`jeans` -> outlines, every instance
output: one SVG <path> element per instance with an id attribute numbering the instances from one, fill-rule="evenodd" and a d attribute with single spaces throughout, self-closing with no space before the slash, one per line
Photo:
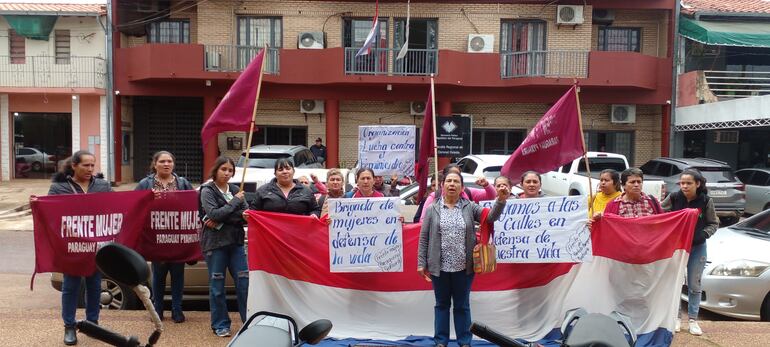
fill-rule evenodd
<path id="1" fill-rule="evenodd" d="M 62 286 L 62 317 L 65 327 L 73 327 L 77 324 L 75 319 L 78 301 L 80 293 L 80 287 L 83 277 L 64 274 Z M 85 278 L 86 289 L 85 293 L 86 315 L 86 320 L 96 323 L 99 319 L 101 286 L 101 274 L 98 270 L 93 274 Z"/>
<path id="2" fill-rule="evenodd" d="M 248 290 L 248 273 L 247 260 L 243 245 L 229 245 L 209 251 L 205 253 L 209 276 L 209 281 L 211 325 L 212 330 L 225 329 L 230 329 L 231 321 L 228 314 L 225 289 L 225 270 L 228 269 L 235 283 L 238 308 L 242 322 L 246 322 L 246 310 Z"/>
<path id="3" fill-rule="evenodd" d="M 448 345 L 449 339 L 449 309 L 454 303 L 453 313 L 455 333 L 457 336 L 457 341 L 459 345 L 470 345 L 472 337 L 470 330 L 471 321 L 470 302 L 470 288 L 475 274 L 467 274 L 465 270 L 456 272 L 446 272 L 442 271 L 438 277 L 431 276 L 436 302 L 434 309 L 434 343 L 439 344 Z"/>
<path id="4" fill-rule="evenodd" d="M 707 255 L 707 248 L 706 243 L 698 245 L 693 245 L 689 257 L 687 265 L 687 277 L 688 299 L 688 317 L 691 319 L 697 319 L 701 297 L 702 290 L 701 287 L 701 280 L 703 272 L 705 268 Z"/>
<path id="5" fill-rule="evenodd" d="M 158 262 L 152 261 L 152 286 L 153 304 L 159 317 L 163 317 L 164 305 L 164 299 L 166 284 L 166 275 L 170 271 L 172 302 L 172 312 L 174 316 L 182 313 L 182 305 L 184 281 L 184 271 L 185 263 Z"/>

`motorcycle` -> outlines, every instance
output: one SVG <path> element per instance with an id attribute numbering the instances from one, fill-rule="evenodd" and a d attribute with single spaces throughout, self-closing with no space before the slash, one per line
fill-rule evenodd
<path id="1" fill-rule="evenodd" d="M 313 345 L 318 343 L 326 337 L 332 328 L 332 324 L 329 320 L 323 319 L 317 320 L 309 324 L 297 333 L 297 325 L 293 318 L 286 315 L 265 311 L 261 311 L 252 315 L 242 326 L 227 346 L 232 347 L 262 346 L 279 347 L 291 347 L 300 346 L 306 343 Z"/>
<path id="2" fill-rule="evenodd" d="M 633 347 L 636 342 L 636 335 L 631 328 L 630 318 L 615 311 L 608 315 L 597 313 L 588 313 L 584 308 L 577 308 L 567 312 L 560 329 L 562 334 L 561 346 L 568 347 Z M 473 321 L 471 325 L 471 332 L 475 335 L 502 347 L 535 347 L 540 345 L 536 343 L 524 343 L 508 337 L 481 323 Z"/>

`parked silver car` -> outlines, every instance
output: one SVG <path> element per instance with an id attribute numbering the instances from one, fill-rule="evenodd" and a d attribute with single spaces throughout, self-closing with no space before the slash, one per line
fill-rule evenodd
<path id="1" fill-rule="evenodd" d="M 16 158 L 23 158 L 26 163 L 30 164 L 33 171 L 41 171 L 45 168 L 47 170 L 51 170 L 55 169 L 56 162 L 55 157 L 44 152 L 36 148 L 30 147 L 21 147 L 16 149 Z"/>
<path id="2" fill-rule="evenodd" d="M 736 175 L 746 186 L 746 206 L 744 212 L 747 214 L 755 214 L 767 209 L 770 208 L 770 169 L 764 168 L 748 168 L 736 171 Z"/>
<path id="3" fill-rule="evenodd" d="M 755 215 L 731 226 L 719 229 L 714 236 L 707 240 L 708 258 L 702 279 L 702 297 L 701 308 L 724 315 L 742 319 L 770 321 L 770 210 Z"/>

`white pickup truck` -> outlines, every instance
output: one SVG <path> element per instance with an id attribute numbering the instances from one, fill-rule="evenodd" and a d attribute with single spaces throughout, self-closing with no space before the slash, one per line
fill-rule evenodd
<path id="1" fill-rule="evenodd" d="M 589 180 L 584 159 L 580 157 L 554 171 L 547 172 L 541 175 L 542 179 L 542 189 L 545 194 L 553 196 L 580 195 L 589 195 Z M 619 173 L 628 168 L 628 162 L 625 156 L 620 154 L 600 152 L 588 152 L 588 159 L 591 172 L 591 184 L 593 188 L 593 194 L 598 193 L 599 176 L 600 172 L 605 169 L 614 169 Z M 661 200 L 662 192 L 662 188 L 665 182 L 658 180 L 644 180 L 642 190 L 645 194 L 650 194 Z"/>

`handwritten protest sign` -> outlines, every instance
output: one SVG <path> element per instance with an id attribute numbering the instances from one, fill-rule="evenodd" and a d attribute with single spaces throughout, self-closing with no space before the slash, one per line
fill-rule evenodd
<path id="1" fill-rule="evenodd" d="M 501 263 L 549 263 L 572 262 L 588 262 L 592 260 L 592 248 L 590 232 L 587 226 L 588 200 L 582 196 L 566 196 L 562 197 L 522 199 L 512 199 L 507 201 L 505 208 L 500 217 L 494 224 L 494 241 L 497 248 L 497 261 Z M 494 201 L 484 201 L 480 204 L 485 207 L 491 207 Z"/>
<path id="2" fill-rule="evenodd" d="M 358 154 L 359 162 L 361 168 L 371 168 L 376 175 L 388 176 L 395 174 L 402 176 L 413 176 L 414 172 L 415 150 L 416 149 L 415 138 L 416 131 L 414 126 L 379 126 L 359 126 L 359 150 Z"/>
<path id="3" fill-rule="evenodd" d="M 330 207 L 329 216 L 332 221 L 329 228 L 329 238 L 330 272 L 403 272 L 403 247 L 402 226 L 398 209 L 399 203 L 398 198 L 357 198 L 355 199 L 329 199 Z"/>

